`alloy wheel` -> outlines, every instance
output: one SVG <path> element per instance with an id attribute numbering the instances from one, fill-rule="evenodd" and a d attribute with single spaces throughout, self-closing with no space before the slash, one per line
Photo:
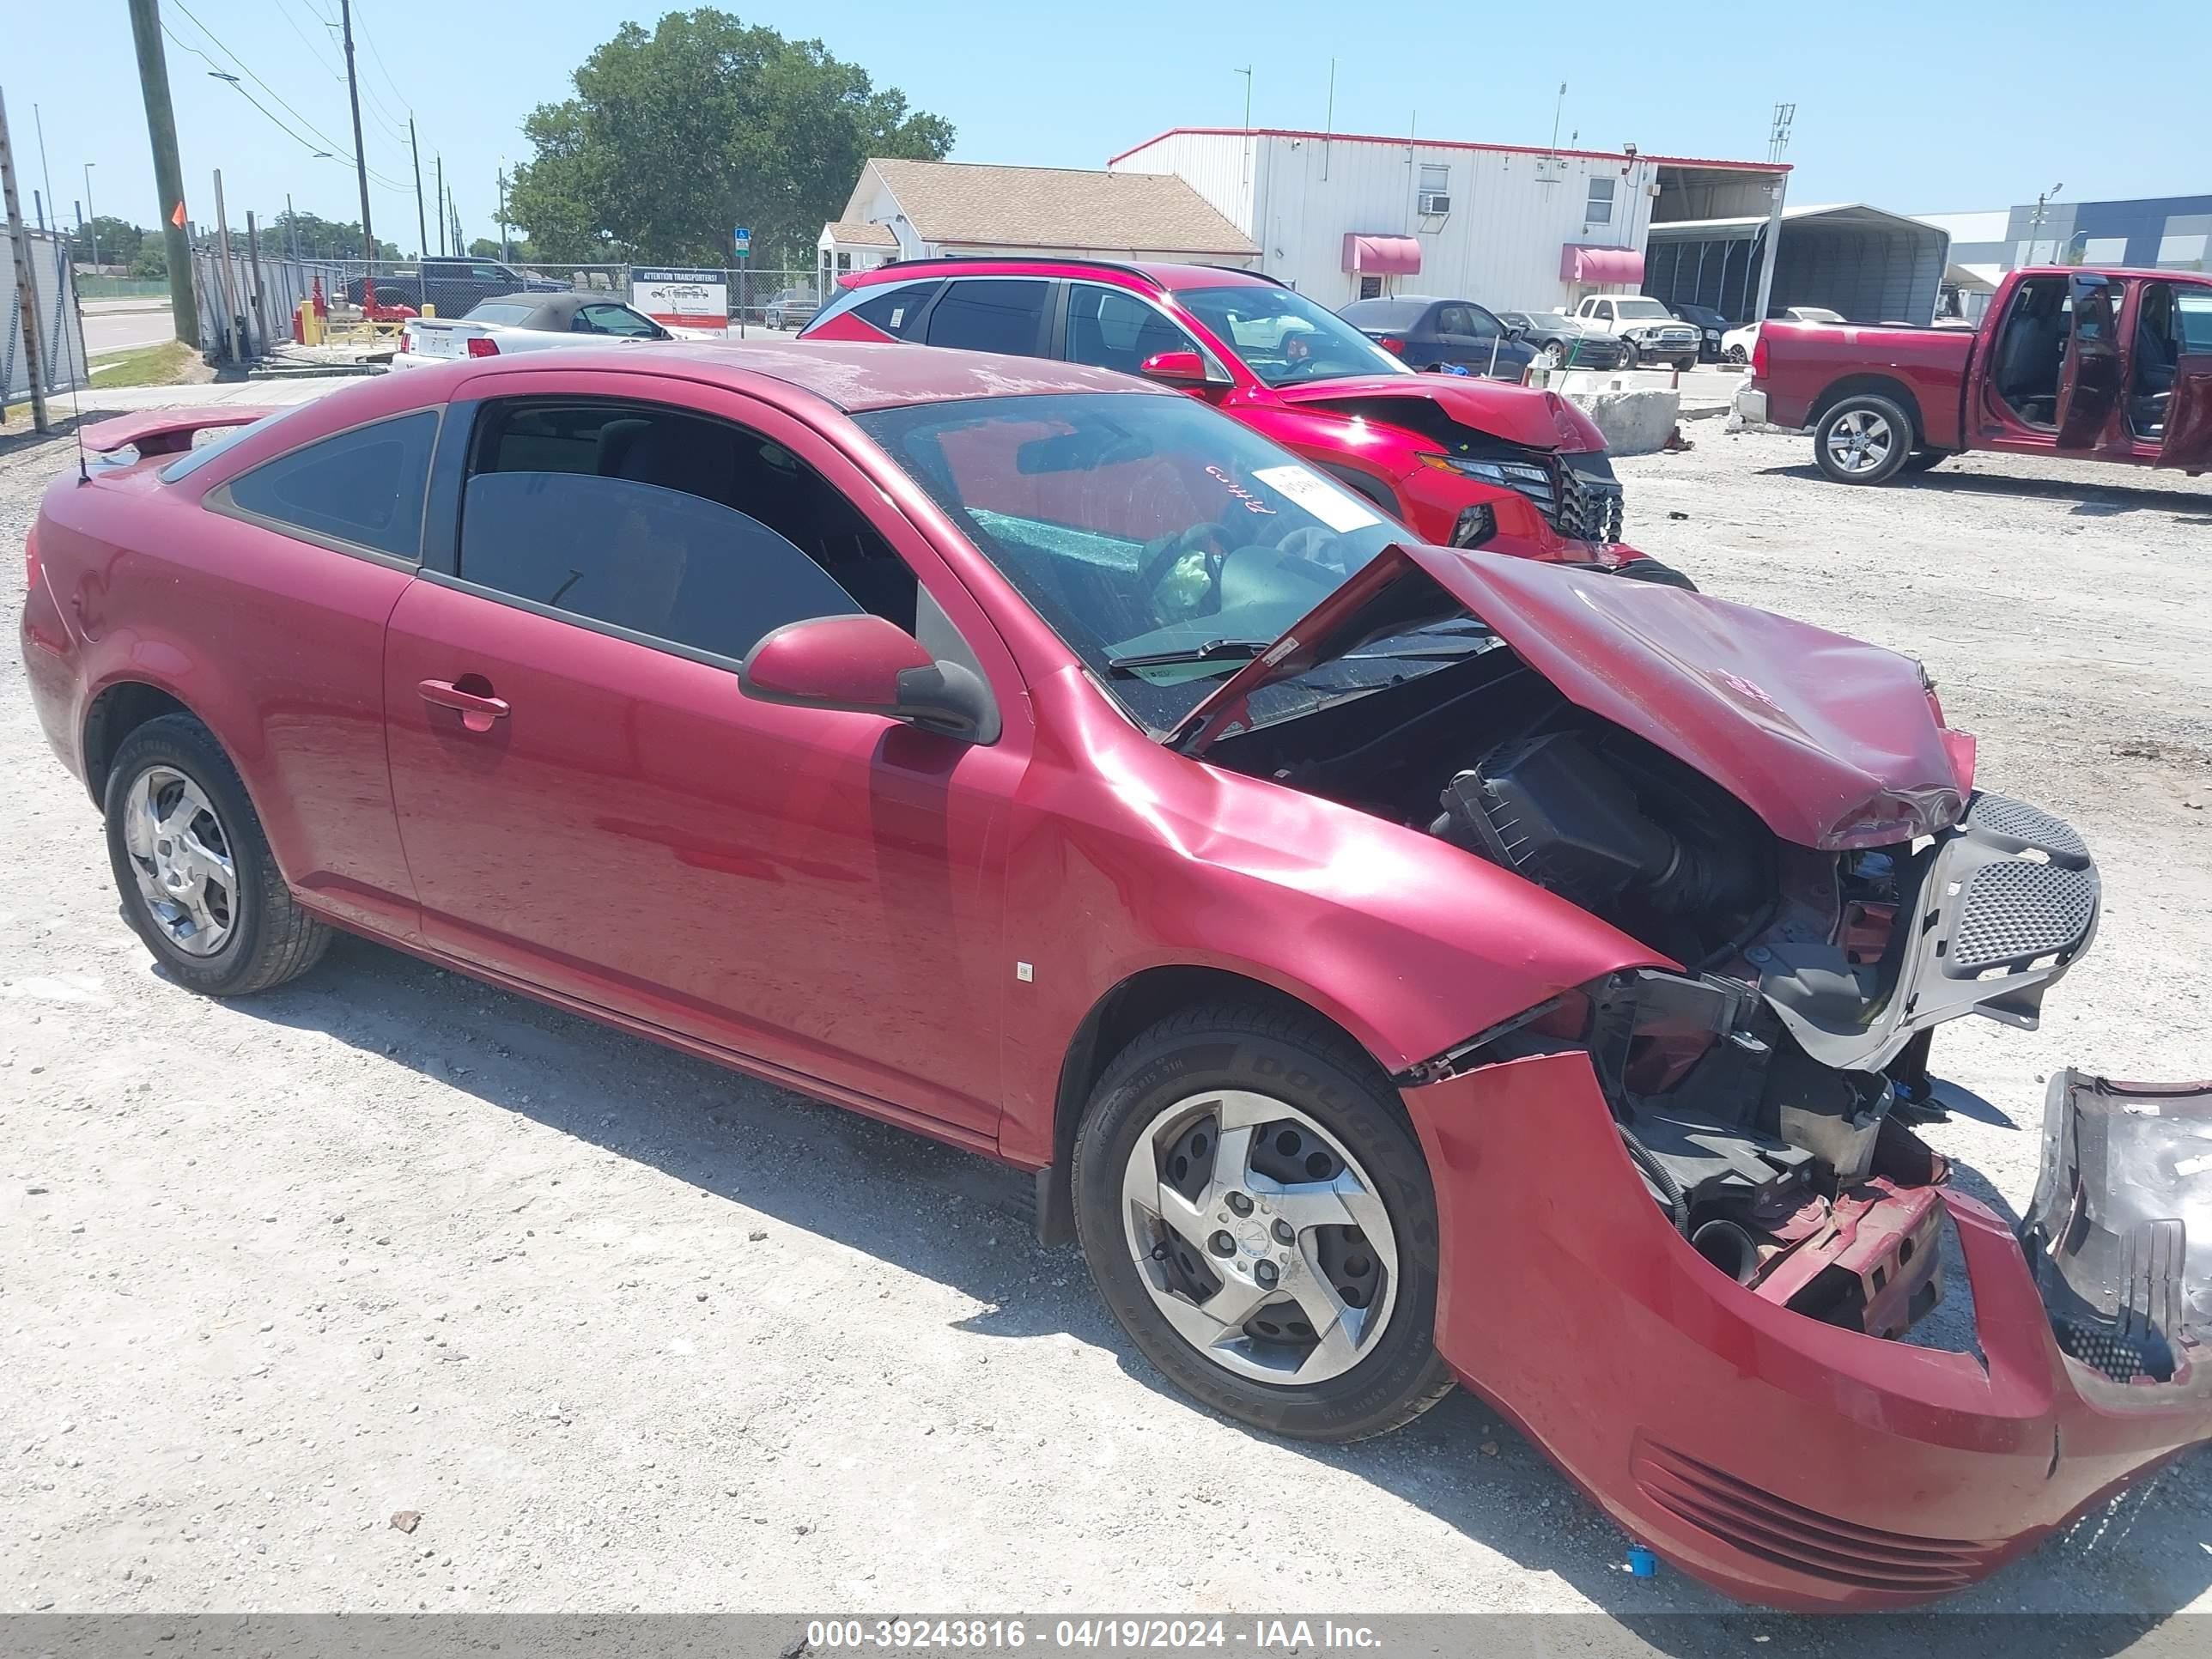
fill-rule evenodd
<path id="1" fill-rule="evenodd" d="M 1822 437 L 1829 459 L 1840 472 L 1856 475 L 1875 471 L 1888 459 L 1897 438 L 1889 421 L 1874 410 L 1861 408 L 1846 410 L 1830 422 Z"/>
<path id="2" fill-rule="evenodd" d="M 200 785 L 173 767 L 151 765 L 134 780 L 125 800 L 125 842 L 140 894 L 155 923 L 179 950 L 193 956 L 213 956 L 228 940 L 238 921 L 238 888 L 229 835 Z"/>
<path id="3" fill-rule="evenodd" d="M 1153 1304 L 1173 1328 L 1208 1360 L 1240 1376 L 1277 1384 L 1307 1385 L 1337 1377 L 1372 1352 L 1389 1322 L 1398 1288 L 1398 1252 L 1389 1215 L 1372 1180 L 1341 1142 L 1304 1111 L 1265 1094 L 1229 1089 L 1188 1097 L 1161 1111 L 1136 1139 L 1124 1173 L 1121 1206 L 1127 1242 Z"/>

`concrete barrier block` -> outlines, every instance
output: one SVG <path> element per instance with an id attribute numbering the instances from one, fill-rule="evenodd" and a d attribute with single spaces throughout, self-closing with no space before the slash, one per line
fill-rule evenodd
<path id="1" fill-rule="evenodd" d="M 1610 453 L 1629 456 L 1660 451 L 1680 416 L 1680 394 L 1674 389 L 1618 390 L 1567 392 L 1567 398 L 1589 415 L 1604 435 Z"/>

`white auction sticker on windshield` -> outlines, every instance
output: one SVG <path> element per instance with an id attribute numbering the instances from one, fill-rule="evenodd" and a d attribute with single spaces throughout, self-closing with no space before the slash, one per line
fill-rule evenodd
<path id="1" fill-rule="evenodd" d="M 1382 522 L 1377 515 L 1349 495 L 1301 465 L 1291 465 L 1255 471 L 1253 479 L 1276 489 L 1335 532 L 1347 532 Z"/>

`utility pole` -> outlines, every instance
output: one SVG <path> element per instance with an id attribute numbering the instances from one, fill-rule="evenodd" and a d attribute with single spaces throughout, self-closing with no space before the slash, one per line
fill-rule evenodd
<path id="1" fill-rule="evenodd" d="M 34 126 L 39 142 L 41 173 L 45 204 L 52 205 L 58 219 L 58 200 L 52 191 L 43 132 L 42 116 L 39 104 L 34 102 Z M 44 206 L 39 211 L 41 229 L 45 229 Z"/>
<path id="2" fill-rule="evenodd" d="M 94 203 L 90 177 L 91 170 L 95 164 L 88 161 L 83 165 L 86 190 L 86 204 L 88 211 L 88 224 L 90 234 L 92 258 L 95 277 L 99 275 L 100 260 L 96 219 L 96 207 Z"/>
<path id="3" fill-rule="evenodd" d="M 128 0 L 161 209 L 174 337 L 197 349 L 199 343 L 199 330 L 180 164 L 157 0 Z"/>
<path id="4" fill-rule="evenodd" d="M 372 227 L 364 146 L 356 67 L 354 41 L 350 24 L 350 0 L 340 0 L 343 50 L 350 106 L 359 194 L 364 259 L 374 260 L 377 251 Z"/>
<path id="5" fill-rule="evenodd" d="M 2059 194 L 2064 188 L 2062 182 L 2039 194 L 2029 239 L 2029 264 L 2045 263 L 2037 254 L 2036 246 L 2045 222 L 2047 201 Z M 2049 263 L 2058 264 L 2054 253 Z"/>
<path id="6" fill-rule="evenodd" d="M 1778 102 L 1775 105 L 1770 135 L 1768 157 L 1769 162 L 1778 163 L 1789 145 L 1796 106 L 1794 102 Z"/>
<path id="7" fill-rule="evenodd" d="M 51 430 L 45 396 L 45 374 L 38 323 L 40 309 L 35 283 L 35 253 L 22 220 L 12 149 L 8 136 L 3 98 L 0 100 L 0 204 L 3 204 L 15 267 L 15 281 L 22 301 L 18 308 L 25 345 L 25 361 L 34 429 L 42 434 Z M 5 381 L 0 380 L 0 399 L 5 399 Z M 4 412 L 4 403 L 0 401 L 0 412 Z"/>
<path id="8" fill-rule="evenodd" d="M 435 157 L 437 191 L 441 206 L 441 216 L 440 252 L 441 258 L 447 255 L 447 240 L 448 219 L 442 169 L 442 154 Z M 427 255 L 427 240 L 424 252 Z"/>
<path id="9" fill-rule="evenodd" d="M 291 261 L 295 264 L 299 263 L 301 257 L 296 220 L 289 191 L 286 195 L 286 220 Z"/>
<path id="10" fill-rule="evenodd" d="M 501 257 L 503 263 L 511 263 L 512 258 L 505 202 L 506 179 L 502 164 L 497 174 L 498 190 L 498 202 Z"/>
<path id="11" fill-rule="evenodd" d="M 418 210 L 418 250 L 427 253 L 427 222 L 424 211 L 419 157 L 419 149 L 416 139 L 415 121 L 410 112 L 409 118 L 409 137 L 413 161 L 414 179 Z"/>

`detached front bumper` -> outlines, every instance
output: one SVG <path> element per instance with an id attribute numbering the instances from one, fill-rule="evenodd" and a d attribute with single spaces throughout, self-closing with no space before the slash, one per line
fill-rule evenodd
<path id="1" fill-rule="evenodd" d="M 1578 1051 L 1507 1061 L 1403 1092 L 1434 1177 L 1443 1246 L 1436 1340 L 1462 1381 L 1518 1423 L 1619 1525 L 1692 1575 L 1741 1600 L 1799 1609 L 1907 1607 L 1970 1584 L 2028 1548 L 2106 1492 L 2212 1436 L 2212 1357 L 2203 1328 L 2165 1329 L 2166 1376 L 2124 1382 L 2061 1350 L 2053 1319 L 2079 1318 L 2105 1255 L 2081 1243 L 2095 1216 L 2137 1220 L 2141 1158 L 2164 1156 L 2201 1210 L 2212 1150 L 2212 1091 L 2162 1093 L 2165 1134 L 2098 1143 L 2052 1170 L 2053 1146 L 2086 1146 L 2075 1109 L 2047 1133 L 2045 1182 L 2028 1222 L 2031 1237 L 2054 1237 L 2074 1296 L 2046 1302 L 2021 1246 L 1998 1216 L 1962 1194 L 1941 1193 L 1964 1250 L 1982 1358 L 1879 1340 L 1799 1316 L 1737 1285 L 1704 1261 L 1668 1223 L 1629 1161 L 1587 1057 Z M 2148 1297 L 2154 1317 L 2182 1325 L 2154 1290 L 2132 1298 L 2124 1289 L 2090 1312 L 2118 1322 Z M 2175 1260 L 2163 1280 L 2185 1304 L 2203 1290 Z"/>

